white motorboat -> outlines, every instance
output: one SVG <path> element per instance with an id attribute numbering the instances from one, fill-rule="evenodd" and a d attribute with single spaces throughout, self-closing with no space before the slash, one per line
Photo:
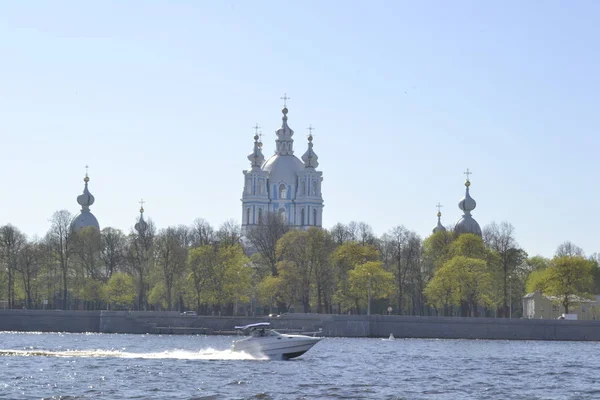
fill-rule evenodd
<path id="1" fill-rule="evenodd" d="M 247 338 L 233 341 L 233 351 L 245 352 L 254 356 L 285 360 L 301 356 L 314 346 L 322 338 L 295 334 L 283 334 L 271 329 L 269 321 L 242 326 L 236 326 L 235 329 L 248 334 Z"/>

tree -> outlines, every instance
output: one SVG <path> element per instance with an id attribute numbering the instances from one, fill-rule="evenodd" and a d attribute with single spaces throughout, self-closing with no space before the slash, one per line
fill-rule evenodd
<path id="1" fill-rule="evenodd" d="M 427 298 L 428 303 L 436 309 L 438 315 L 449 316 L 452 305 L 456 296 L 455 292 L 458 286 L 455 275 L 451 269 L 442 267 L 438 269 L 434 276 L 427 284 L 424 290 L 425 297 Z"/>
<path id="2" fill-rule="evenodd" d="M 4 226 L 0 227 L 0 261 L 5 265 L 7 273 L 7 286 L 8 302 L 9 308 L 13 308 L 15 301 L 15 278 L 19 265 L 19 255 L 22 249 L 26 244 L 26 238 L 24 234 L 20 232 L 17 228 L 9 224 Z"/>
<path id="3" fill-rule="evenodd" d="M 549 267 L 544 272 L 544 279 L 545 283 L 544 292 L 549 295 L 559 297 L 566 313 L 569 313 L 569 308 L 574 304 L 578 303 L 581 297 L 585 298 L 589 296 L 588 294 L 593 284 L 592 267 L 592 262 L 580 256 L 558 256 L 551 261 Z"/>
<path id="4" fill-rule="evenodd" d="M 265 216 L 263 224 L 249 227 L 246 236 L 249 241 L 262 258 L 267 264 L 270 269 L 272 276 L 277 276 L 278 272 L 277 267 L 278 258 L 277 257 L 277 242 L 285 233 L 289 231 L 289 226 L 284 223 L 276 213 L 268 212 Z"/>
<path id="5" fill-rule="evenodd" d="M 106 280 L 110 279 L 113 273 L 119 271 L 124 272 L 124 268 L 126 257 L 126 252 L 127 238 L 121 230 L 108 227 L 101 230 L 101 245 L 100 258 L 105 267 L 101 277 Z"/>
<path id="6" fill-rule="evenodd" d="M 136 291 L 134 279 L 131 275 L 121 272 L 115 272 L 111 277 L 106 285 L 106 290 L 105 288 L 107 302 L 114 304 L 119 308 L 129 309 L 133 305 L 136 295 Z"/>
<path id="7" fill-rule="evenodd" d="M 557 248 L 555 256 L 558 257 L 568 256 L 572 257 L 576 256 L 577 257 L 585 257 L 585 253 L 584 253 L 583 249 L 569 241 L 565 241 L 564 243 L 560 244 Z"/>
<path id="8" fill-rule="evenodd" d="M 150 219 L 136 225 L 138 229 L 129 233 L 126 253 L 127 261 L 136 276 L 137 296 L 137 310 L 145 310 L 147 305 L 146 292 L 146 282 L 152 268 L 154 259 L 154 244 L 156 233 L 156 229 L 153 222 Z"/>
<path id="9" fill-rule="evenodd" d="M 367 308 L 367 315 L 370 315 L 372 299 L 387 298 L 393 291 L 393 274 L 385 270 L 382 263 L 378 261 L 371 261 L 359 265 L 349 272 L 349 276 L 350 292 L 355 296 L 363 301 L 366 300 Z"/>
<path id="10" fill-rule="evenodd" d="M 378 261 L 380 258 L 380 253 L 374 246 L 370 245 L 365 246 L 353 241 L 349 241 L 337 247 L 333 252 L 331 256 L 331 264 L 333 265 L 337 289 L 335 295 L 335 300 L 338 304 L 338 313 L 342 313 L 342 308 L 350 308 L 354 305 L 358 312 L 359 304 L 359 299 L 351 294 L 349 288 L 348 275 L 350 271 L 358 265 L 363 264 L 369 261 Z"/>
<path id="11" fill-rule="evenodd" d="M 192 243 L 192 247 L 198 247 L 215 243 L 215 233 L 213 227 L 205 220 L 201 218 L 197 218 L 193 223 L 191 229 Z"/>
<path id="12" fill-rule="evenodd" d="M 294 278 L 295 284 L 297 284 L 304 313 L 311 313 L 311 280 L 314 270 L 314 265 L 310 262 L 308 246 L 309 237 L 306 231 L 298 230 L 291 230 L 284 235 L 277 243 L 277 258 L 281 260 L 278 264 L 279 271 L 286 271 L 284 280 L 290 277 Z"/>
<path id="13" fill-rule="evenodd" d="M 161 231 L 156 240 L 156 259 L 157 263 L 165 290 L 167 309 L 172 311 L 173 307 L 173 289 L 177 280 L 185 268 L 187 260 L 187 249 L 182 241 L 185 240 L 181 230 L 173 227 Z"/>
<path id="14" fill-rule="evenodd" d="M 102 247 L 102 241 L 100 233 L 95 227 L 88 226 L 83 228 L 78 231 L 73 233 L 72 237 L 71 248 L 73 259 L 76 263 L 77 276 L 81 280 L 88 278 L 96 280 L 101 278 L 101 274 L 99 270 L 100 254 Z"/>
<path id="15" fill-rule="evenodd" d="M 488 304 L 491 302 L 491 275 L 484 260 L 462 256 L 456 256 L 445 263 L 428 284 L 426 289 L 426 293 L 431 304 L 437 307 L 447 307 L 447 296 L 451 296 L 453 304 L 457 306 L 464 306 L 463 311 L 463 316 L 476 316 L 477 305 Z"/>
<path id="16" fill-rule="evenodd" d="M 414 313 L 421 313 L 421 297 L 423 289 L 423 278 L 421 274 L 421 239 L 414 233 L 402 226 L 398 226 L 390 231 L 389 233 L 382 236 L 381 244 L 384 262 L 387 269 L 394 273 L 395 287 L 396 309 L 399 314 L 403 314 L 405 307 L 405 298 L 410 292 Z"/>
<path id="17" fill-rule="evenodd" d="M 32 308 L 34 283 L 36 280 L 39 274 L 43 264 L 43 260 L 46 250 L 43 244 L 38 242 L 26 243 L 19 253 L 17 270 L 21 273 L 26 300 L 26 308 Z"/>
<path id="18" fill-rule="evenodd" d="M 54 213 L 50 220 L 51 226 L 47 236 L 47 241 L 59 263 L 62 279 L 62 305 L 63 309 L 68 309 L 68 287 L 69 261 L 71 254 L 71 244 L 73 237 L 73 232 L 71 228 L 71 222 L 73 219 L 73 215 L 66 210 L 61 210 Z"/>
<path id="19" fill-rule="evenodd" d="M 516 276 L 517 268 L 527 259 L 527 254 L 519 246 L 514 237 L 514 228 L 509 222 L 503 222 L 499 225 L 493 222 L 484 228 L 483 233 L 483 240 L 487 247 L 495 251 L 499 256 L 500 260 L 499 264 L 501 269 L 500 280 L 501 280 L 502 302 L 501 315 L 508 317 L 511 313 L 508 308 L 509 306 L 509 289 L 511 277 Z"/>
<path id="20" fill-rule="evenodd" d="M 240 243 L 241 236 L 241 232 L 240 227 L 234 220 L 228 220 L 221 225 L 215 235 L 216 240 L 220 245 L 225 246 L 232 246 L 236 245 Z"/>
<path id="21" fill-rule="evenodd" d="M 439 231 L 431 235 L 423 241 L 423 247 L 422 262 L 424 277 L 426 282 L 433 277 L 437 270 L 439 270 L 443 264 L 451 258 L 450 249 L 451 245 L 455 238 L 454 234 L 449 231 Z"/>

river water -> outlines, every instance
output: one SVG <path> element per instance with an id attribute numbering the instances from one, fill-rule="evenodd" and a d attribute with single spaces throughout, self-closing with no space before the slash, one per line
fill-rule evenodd
<path id="1" fill-rule="evenodd" d="M 342 399 L 600 399 L 600 344 L 589 342 L 489 341 L 481 340 L 400 340 L 325 338 L 302 357 L 288 361 L 275 361 L 258 359 L 229 351 L 233 337 L 221 336 L 187 336 L 96 334 L 24 333 L 1 332 L 0 337 L 0 399 Z"/>

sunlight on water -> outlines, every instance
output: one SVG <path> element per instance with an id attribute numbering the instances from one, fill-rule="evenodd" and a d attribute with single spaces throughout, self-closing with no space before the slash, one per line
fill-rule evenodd
<path id="1" fill-rule="evenodd" d="M 219 350 L 211 348 L 202 349 L 197 352 L 184 350 L 170 350 L 162 352 L 152 353 L 138 353 L 124 352 L 116 350 L 73 350 L 57 351 L 35 350 L 0 350 L 0 356 L 21 357 L 29 357 L 33 356 L 44 357 L 62 357 L 103 358 L 151 359 L 170 359 L 193 360 L 261 360 L 266 358 L 256 357 L 243 352 L 234 352 L 231 350 Z"/>

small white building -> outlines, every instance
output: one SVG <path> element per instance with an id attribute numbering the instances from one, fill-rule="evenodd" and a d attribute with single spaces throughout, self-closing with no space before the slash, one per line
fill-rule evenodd
<path id="1" fill-rule="evenodd" d="M 538 291 L 527 294 L 522 298 L 523 304 L 523 317 L 529 319 L 556 319 L 562 316 L 565 312 L 564 308 L 561 301 L 558 297 L 545 295 Z M 569 309 L 569 314 L 576 314 L 578 320 L 593 320 L 600 319 L 600 300 L 597 295 L 595 300 L 586 299 L 577 296 L 573 296 L 574 303 Z"/>

